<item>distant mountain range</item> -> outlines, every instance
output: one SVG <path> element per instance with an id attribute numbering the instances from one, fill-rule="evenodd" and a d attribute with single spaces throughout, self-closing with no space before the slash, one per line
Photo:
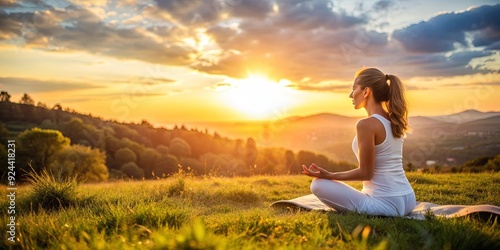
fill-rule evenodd
<path id="1" fill-rule="evenodd" d="M 483 112 L 475 110 L 468 110 L 454 114 L 438 116 L 430 116 L 429 118 L 440 121 L 450 123 L 460 124 L 467 123 L 473 121 L 485 119 L 493 117 L 498 116 L 500 115 L 500 112 Z"/>
<path id="2" fill-rule="evenodd" d="M 429 160 L 435 161 L 441 164 L 457 165 L 475 157 L 486 156 L 500 154 L 500 112 L 482 112 L 475 110 L 467 110 L 459 113 L 439 116 L 415 116 L 408 118 L 413 131 L 405 140 L 405 150 L 404 157 L 405 161 L 417 165 L 423 165 Z M 240 138 L 253 137 L 262 146 L 278 146 L 297 150 L 304 149 L 321 153 L 335 160 L 341 160 L 355 162 L 355 157 L 351 149 L 351 143 L 355 133 L 355 125 L 362 117 L 350 117 L 327 113 L 322 113 L 308 116 L 295 116 L 269 122 L 238 122 L 191 124 L 196 127 L 203 127 L 216 131 L 222 135 L 234 138 Z"/>

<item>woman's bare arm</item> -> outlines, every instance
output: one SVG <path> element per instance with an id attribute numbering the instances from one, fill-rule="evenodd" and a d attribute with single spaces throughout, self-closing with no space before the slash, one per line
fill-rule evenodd
<path id="1" fill-rule="evenodd" d="M 329 179 L 349 181 L 360 180 L 369 180 L 373 177 L 375 161 L 375 118 L 364 119 L 358 122 L 356 126 L 358 143 L 359 161 L 359 167 L 352 170 L 332 173 L 320 167 L 313 163 L 310 167 L 302 166 L 303 170 L 302 173 L 314 177 Z"/>

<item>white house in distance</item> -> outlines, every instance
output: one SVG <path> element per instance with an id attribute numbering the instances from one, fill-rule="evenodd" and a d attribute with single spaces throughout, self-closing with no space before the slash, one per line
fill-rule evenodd
<path id="1" fill-rule="evenodd" d="M 436 164 L 436 161 L 434 160 L 427 160 L 426 162 L 426 166 L 429 166 L 427 167 L 432 166 Z"/>

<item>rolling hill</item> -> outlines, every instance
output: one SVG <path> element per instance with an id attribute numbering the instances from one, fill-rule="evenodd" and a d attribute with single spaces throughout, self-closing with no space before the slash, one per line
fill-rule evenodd
<path id="1" fill-rule="evenodd" d="M 404 158 L 406 162 L 411 162 L 415 165 L 425 165 L 426 161 L 432 160 L 441 164 L 458 165 L 472 158 L 500 154 L 500 112 L 482 112 L 475 110 L 467 110 L 459 113 L 440 116 L 410 116 L 409 121 L 413 131 L 405 140 Z M 213 123 L 191 124 L 195 126 L 203 126 L 227 136 L 239 138 L 250 137 L 257 138 L 257 142 L 263 146 L 285 147 L 294 150 L 306 149 L 323 154 L 334 160 L 356 162 L 355 157 L 351 149 L 351 143 L 355 133 L 355 124 L 361 117 L 350 117 L 327 113 L 322 113 L 303 117 L 297 116 L 269 122 Z"/>
<path id="2" fill-rule="evenodd" d="M 334 161 L 346 161 L 352 163 L 357 163 L 351 148 L 351 142 L 356 133 L 355 124 L 362 117 L 351 117 L 328 113 L 320 113 L 307 116 L 296 116 L 264 122 L 247 121 L 235 122 L 187 123 L 183 125 L 187 130 L 204 131 L 198 134 L 216 134 L 228 139 L 242 139 L 253 138 L 258 146 L 264 148 L 269 147 L 285 149 L 290 149 L 296 153 L 302 150 L 312 151 L 318 154 L 322 154 Z M 439 116 L 415 116 L 408 118 L 413 131 L 405 138 L 404 153 L 404 163 L 411 163 L 416 166 L 425 166 L 427 161 L 433 161 L 439 164 L 456 166 L 474 158 L 500 154 L 500 112 L 482 112 L 475 110 L 467 110 L 459 113 Z M 13 135 L 20 133 L 24 129 L 35 126 L 27 121 L 36 120 L 38 125 L 48 117 L 57 125 L 64 115 L 78 118 L 98 128 L 103 125 L 115 124 L 111 121 L 105 121 L 99 118 L 60 110 L 50 110 L 38 107 L 32 107 L 28 105 L 3 103 L 5 107 L 0 110 L 0 121 L 10 121 L 8 127 Z M 121 124 L 141 132 L 131 138 L 142 143 L 148 147 L 156 146 L 164 143 L 161 136 L 151 136 L 150 141 L 142 137 L 146 135 L 143 130 L 156 131 L 151 124 Z M 197 153 L 199 145 L 194 141 L 192 146 Z M 160 129 L 158 133 L 166 133 Z"/>
<path id="3" fill-rule="evenodd" d="M 439 116 L 433 116 L 429 118 L 440 121 L 449 123 L 462 124 L 467 123 L 473 121 L 480 120 L 500 115 L 500 113 L 498 112 L 481 112 L 476 110 L 470 109 L 472 110 L 467 110 L 454 114 L 445 115 Z"/>

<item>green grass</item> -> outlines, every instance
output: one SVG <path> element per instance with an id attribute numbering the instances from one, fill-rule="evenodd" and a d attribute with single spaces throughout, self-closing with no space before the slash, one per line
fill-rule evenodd
<path id="1" fill-rule="evenodd" d="M 49 210 L 57 210 L 62 208 L 66 208 L 70 206 L 77 206 L 78 200 L 76 196 L 77 192 L 77 178 L 59 178 L 45 170 L 44 170 L 39 174 L 31 171 L 28 175 L 28 180 L 32 185 L 29 191 L 29 196 L 27 199 L 31 207 L 35 210 L 40 209 Z"/>
<path id="2" fill-rule="evenodd" d="M 86 184 L 63 190 L 51 187 L 32 185 L 18 187 L 16 199 L 17 244 L 11 245 L 3 238 L 0 244 L 0 249 L 215 249 L 500 249 L 500 233 L 497 221 L 486 221 L 473 217 L 446 219 L 430 216 L 424 221 L 399 218 L 387 218 L 358 215 L 353 213 L 343 214 L 295 211 L 268 208 L 273 201 L 309 194 L 309 185 L 311 178 L 304 176 L 262 176 L 243 178 L 197 178 L 184 175 L 178 175 L 167 179 L 146 181 L 116 182 L 97 184 Z M 413 184 L 418 200 L 442 204 L 490 204 L 500 206 L 500 173 L 460 174 L 441 174 L 435 175 L 415 173 L 408 173 L 408 178 Z M 47 206 L 35 192 L 51 199 L 54 193 L 70 199 L 67 205 Z M 7 202 L 2 199 L 0 224 L 7 225 Z M 7 195 L 6 187 L 2 186 L 0 192 L 3 198 Z M 361 187 L 361 183 L 353 182 L 354 187 Z M 58 187 L 67 187 L 60 183 L 54 183 Z"/>

